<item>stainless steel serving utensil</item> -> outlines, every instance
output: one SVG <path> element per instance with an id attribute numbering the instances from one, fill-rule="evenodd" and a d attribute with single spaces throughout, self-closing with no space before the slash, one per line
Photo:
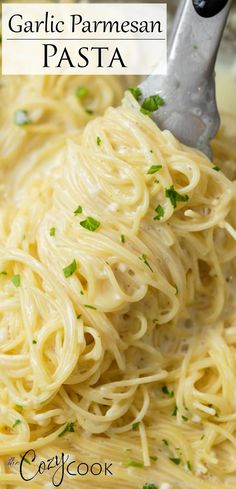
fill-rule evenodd
<path id="1" fill-rule="evenodd" d="M 218 50 L 226 21 L 230 8 L 231 0 L 182 0 L 175 19 L 171 37 L 169 43 L 167 76 L 150 75 L 139 85 L 142 92 L 142 99 L 154 94 L 159 94 L 166 103 L 153 113 L 153 118 L 161 129 L 168 129 L 182 142 L 189 146 L 198 148 L 211 157 L 211 151 L 209 142 L 215 135 L 219 127 L 220 119 L 216 104 L 215 91 L 215 77 L 214 68 Z"/>

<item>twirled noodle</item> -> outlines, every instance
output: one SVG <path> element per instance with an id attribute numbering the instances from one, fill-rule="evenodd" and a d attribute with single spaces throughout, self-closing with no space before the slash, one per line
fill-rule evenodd
<path id="1" fill-rule="evenodd" d="M 214 165 L 204 154 L 181 145 L 168 131 L 161 132 L 149 117 L 139 111 L 139 105 L 128 91 L 120 107 L 107 109 L 104 116 L 94 117 L 85 112 L 84 100 L 75 101 L 73 93 L 78 80 L 73 77 L 4 78 L 1 90 L 1 175 L 2 198 L 0 212 L 1 315 L 0 320 L 0 452 L 1 456 L 0 477 L 2 487 L 25 488 L 17 467 L 6 464 L 9 457 L 35 448 L 38 459 L 47 459 L 62 452 L 87 463 L 108 461 L 113 463 L 113 476 L 65 477 L 64 488 L 140 488 L 148 481 L 159 486 L 162 481 L 174 489 L 211 489 L 236 488 L 236 400 L 234 390 L 236 378 L 236 346 L 235 307 L 231 284 L 235 269 L 235 176 L 236 148 L 229 145 L 223 128 L 213 144 L 216 156 Z M 108 106 L 118 102 L 122 89 L 116 78 L 86 77 L 82 83 L 88 87 L 87 107 L 98 115 Z M 13 126 L 12 113 L 19 108 L 28 111 L 32 123 L 24 127 Z M 48 472 L 31 481 L 32 489 L 53 487 Z M 23 467 L 27 477 L 34 476 L 36 461 Z M 80 224 L 93 217 L 94 232 Z"/>

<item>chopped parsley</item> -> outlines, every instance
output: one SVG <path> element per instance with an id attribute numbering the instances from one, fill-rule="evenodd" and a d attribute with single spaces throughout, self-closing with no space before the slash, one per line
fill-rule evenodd
<path id="1" fill-rule="evenodd" d="M 85 113 L 89 115 L 91 115 L 95 112 L 93 110 L 89 109 L 85 109 Z"/>
<path id="2" fill-rule="evenodd" d="M 181 463 L 181 459 L 179 458 L 171 457 L 169 458 L 174 464 L 179 465 Z"/>
<path id="3" fill-rule="evenodd" d="M 182 415 L 182 418 L 184 421 L 188 421 L 188 418 L 186 416 Z"/>
<path id="4" fill-rule="evenodd" d="M 139 257 L 141 261 L 143 261 L 146 266 L 153 272 L 153 270 L 150 265 L 147 259 L 147 255 L 143 254 L 142 253 L 141 257 Z"/>
<path id="5" fill-rule="evenodd" d="M 88 95 L 89 91 L 87 87 L 82 85 L 80 86 L 78 86 L 75 91 L 75 95 L 78 99 L 82 99 L 86 96 Z"/>
<path id="6" fill-rule="evenodd" d="M 84 294 L 83 290 L 80 290 L 80 294 L 83 295 L 84 295 Z"/>
<path id="7" fill-rule="evenodd" d="M 80 225 L 86 229 L 93 232 L 97 230 L 99 228 L 100 224 L 101 223 L 94 218 L 92 217 L 87 217 L 85 220 L 80 222 Z"/>
<path id="8" fill-rule="evenodd" d="M 12 428 L 14 428 L 21 423 L 21 420 L 20 419 L 16 419 L 13 425 L 12 424 Z"/>
<path id="9" fill-rule="evenodd" d="M 20 457 L 25 460 L 23 461 L 27 463 L 27 464 L 31 464 L 31 462 L 22 454 L 20 454 Z"/>
<path id="10" fill-rule="evenodd" d="M 187 466 L 189 471 L 192 471 L 192 466 L 190 461 L 187 461 Z"/>
<path id="11" fill-rule="evenodd" d="M 220 167 L 216 166 L 213 166 L 212 169 L 218 172 L 219 170 L 220 172 Z"/>
<path id="12" fill-rule="evenodd" d="M 168 397 L 172 398 L 174 397 L 174 393 L 173 389 L 171 392 L 166 385 L 162 387 L 162 392 L 167 395 L 168 395 Z"/>
<path id="13" fill-rule="evenodd" d="M 124 460 L 123 465 L 126 467 L 130 467 L 143 468 L 144 466 L 143 462 L 138 461 L 133 459 L 129 459 L 125 461 Z"/>
<path id="14" fill-rule="evenodd" d="M 74 428 L 74 424 L 76 423 L 72 422 L 71 422 L 67 423 L 67 424 L 64 429 L 58 436 L 58 437 L 62 437 L 63 436 L 67 433 L 73 432 L 75 431 Z"/>
<path id="15" fill-rule="evenodd" d="M 156 214 L 153 219 L 154 220 L 161 220 L 162 217 L 164 217 L 164 208 L 159 204 L 155 209 Z"/>
<path id="16" fill-rule="evenodd" d="M 63 272 L 65 277 L 66 278 L 70 277 L 76 270 L 77 266 L 75 259 L 74 259 L 71 264 L 70 263 L 67 267 L 63 268 Z"/>
<path id="17" fill-rule="evenodd" d="M 49 234 L 51 235 L 49 236 L 55 236 L 56 229 L 57 228 L 54 227 L 50 228 Z"/>
<path id="18" fill-rule="evenodd" d="M 120 239 L 122 243 L 125 243 L 125 235 L 121 234 Z"/>
<path id="19" fill-rule="evenodd" d="M 167 446 L 169 446 L 169 444 L 167 440 L 166 439 L 162 439 L 163 443 Z"/>
<path id="20" fill-rule="evenodd" d="M 33 344 L 37 344 L 37 341 L 35 340 L 32 341 Z"/>
<path id="21" fill-rule="evenodd" d="M 145 483 L 142 489 L 158 489 L 156 485 L 152 483 Z"/>
<path id="22" fill-rule="evenodd" d="M 80 204 L 74 212 L 74 215 L 77 216 L 77 215 L 82 213 L 83 211 L 82 207 Z"/>
<path id="23" fill-rule="evenodd" d="M 88 308 L 95 310 L 97 309 L 95 306 L 87 304 L 85 304 L 85 307 Z"/>
<path id="24" fill-rule="evenodd" d="M 27 111 L 25 110 L 18 110 L 14 112 L 14 121 L 16 125 L 21 126 L 28 125 L 32 123 L 32 120 L 31 120 L 29 115 Z"/>
<path id="25" fill-rule="evenodd" d="M 21 283 L 21 278 L 19 274 L 15 274 L 17 275 L 13 275 L 11 278 L 11 280 L 15 287 L 19 287 Z"/>
<path id="26" fill-rule="evenodd" d="M 4 274 L 4 276 L 8 274 L 7 273 L 6 271 L 1 271 L 0 274 L 1 275 L 3 276 Z"/>
<path id="27" fill-rule="evenodd" d="M 176 404 L 172 413 L 172 416 L 176 416 L 177 414 L 178 408 Z"/>
<path id="28" fill-rule="evenodd" d="M 128 89 L 137 101 L 139 100 L 142 95 L 142 92 L 140 88 L 138 87 L 132 87 L 128 88 Z"/>
<path id="29" fill-rule="evenodd" d="M 141 106 L 140 111 L 141 113 L 150 117 L 151 117 L 151 112 L 150 111 L 145 109 L 142 107 Z"/>
<path id="30" fill-rule="evenodd" d="M 157 461 L 158 459 L 158 457 L 156 456 L 150 456 L 150 459 L 153 461 Z"/>
<path id="31" fill-rule="evenodd" d="M 102 142 L 101 138 L 98 136 L 97 135 L 96 142 L 98 146 L 100 146 Z"/>
<path id="32" fill-rule="evenodd" d="M 153 165 L 151 166 L 150 166 L 149 170 L 148 168 L 147 174 L 151 174 L 150 175 L 154 174 L 159 171 L 162 167 L 162 165 Z"/>
<path id="33" fill-rule="evenodd" d="M 82 315 L 83 314 L 78 314 L 77 317 L 77 319 L 80 319 Z"/>
<path id="34" fill-rule="evenodd" d="M 167 198 L 169 198 L 174 209 L 177 205 L 177 202 L 186 202 L 189 200 L 189 196 L 187 195 L 182 195 L 180 194 L 175 190 L 173 185 L 170 187 L 165 189 L 165 194 Z"/>
<path id="35" fill-rule="evenodd" d="M 153 112 L 157 110 L 159 107 L 164 105 L 165 103 L 163 98 L 158 95 L 153 95 L 144 99 L 143 103 L 141 108 L 149 112 Z"/>
<path id="36" fill-rule="evenodd" d="M 139 428 L 140 422 L 136 422 L 132 424 L 132 430 L 135 431 Z"/>
<path id="37" fill-rule="evenodd" d="M 16 403 L 15 408 L 21 411 L 23 410 L 23 406 L 19 404 L 17 404 Z"/>

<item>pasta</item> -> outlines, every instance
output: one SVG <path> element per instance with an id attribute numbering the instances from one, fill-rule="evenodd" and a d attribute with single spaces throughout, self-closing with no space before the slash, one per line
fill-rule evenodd
<path id="1" fill-rule="evenodd" d="M 26 487 L 17 465 L 9 465 L 10 457 L 21 460 L 24 453 L 29 452 L 22 465 L 25 478 L 31 480 L 31 487 L 48 489 L 55 486 L 88 488 L 203 489 L 236 489 L 236 399 L 234 389 L 236 378 L 236 337 L 234 287 L 236 245 L 235 214 L 235 177 L 236 149 L 233 137 L 226 132 L 228 114 L 223 114 L 223 126 L 213 144 L 215 158 L 213 164 L 205 155 L 178 142 L 170 132 L 159 130 L 149 116 L 140 112 L 138 103 L 128 90 L 121 105 L 117 107 L 122 94 L 122 81 L 111 77 L 4 77 L 1 86 L 1 128 L 0 287 L 0 483 L 4 489 Z M 46 469 L 35 477 L 40 460 L 50 460 L 62 454 L 90 466 L 101 463 L 102 473 L 96 476 L 89 469 L 87 475 L 57 472 Z M 112 476 L 104 471 L 104 463 L 112 464 Z M 236 123 L 233 117 L 229 124 L 236 129 Z M 38 457 L 33 461 L 33 449 Z"/>

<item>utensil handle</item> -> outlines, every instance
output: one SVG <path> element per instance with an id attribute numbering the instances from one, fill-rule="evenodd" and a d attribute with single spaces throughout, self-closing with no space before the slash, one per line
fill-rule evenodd
<path id="1" fill-rule="evenodd" d="M 194 64 L 198 65 L 198 70 L 202 76 L 210 76 L 210 73 L 213 72 L 217 54 L 225 25 L 229 12 L 231 4 L 231 0 L 182 0 L 179 7 L 175 20 L 169 45 L 168 54 L 168 60 L 170 64 L 179 62 L 181 67 L 188 66 L 187 72 L 191 71 Z M 196 72 L 195 68 L 193 71 Z"/>
<path id="2" fill-rule="evenodd" d="M 200 16 L 208 18 L 216 15 L 220 12 L 221 12 L 228 2 L 228 0 L 193 0 L 193 5 L 196 11 Z"/>

